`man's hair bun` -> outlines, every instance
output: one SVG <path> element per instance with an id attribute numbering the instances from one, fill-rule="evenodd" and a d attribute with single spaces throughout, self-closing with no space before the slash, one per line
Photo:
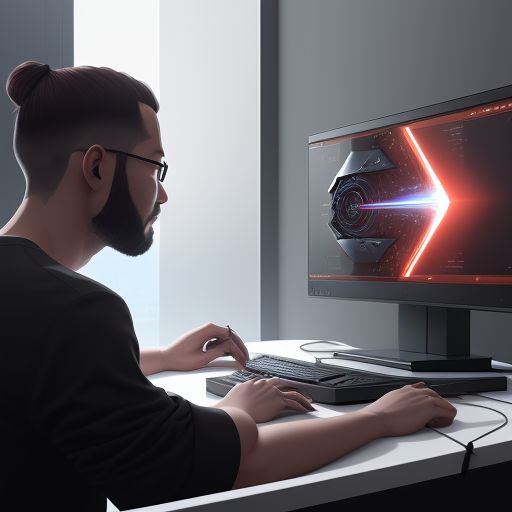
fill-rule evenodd
<path id="1" fill-rule="evenodd" d="M 8 95 L 15 104 L 19 106 L 23 103 L 44 76 L 48 75 L 50 71 L 50 67 L 49 65 L 34 61 L 26 61 L 16 67 L 10 74 L 7 80 L 6 87 Z"/>

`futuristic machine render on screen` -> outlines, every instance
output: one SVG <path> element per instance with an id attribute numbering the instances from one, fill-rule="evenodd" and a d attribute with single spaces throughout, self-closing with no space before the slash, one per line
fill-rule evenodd
<path id="1" fill-rule="evenodd" d="M 308 280 L 310 296 L 393 302 L 399 303 L 399 347 L 381 351 L 357 350 L 338 354 L 342 357 L 420 371 L 490 371 L 492 354 L 472 355 L 470 349 L 470 309 L 510 312 L 512 307 L 512 246 L 509 235 L 512 216 L 510 146 L 512 139 L 512 85 L 454 100 L 314 135 L 309 138 L 309 257 Z"/>

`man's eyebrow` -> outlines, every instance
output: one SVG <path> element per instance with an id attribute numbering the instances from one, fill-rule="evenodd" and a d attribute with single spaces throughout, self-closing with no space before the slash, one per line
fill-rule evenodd
<path id="1" fill-rule="evenodd" d="M 152 154 L 153 155 L 159 155 L 163 157 L 164 155 L 165 157 L 163 150 L 159 148 L 160 149 L 156 149 Z"/>

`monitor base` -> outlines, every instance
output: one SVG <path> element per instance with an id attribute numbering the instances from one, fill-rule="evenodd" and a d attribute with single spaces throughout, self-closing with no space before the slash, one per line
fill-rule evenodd
<path id="1" fill-rule="evenodd" d="M 338 358 L 403 369 L 418 372 L 455 372 L 460 371 L 469 372 L 492 371 L 492 358 L 478 355 L 446 356 L 428 353 L 412 352 L 394 349 L 384 350 L 369 350 L 355 349 L 357 350 L 338 351 L 334 352 L 334 357 Z"/>

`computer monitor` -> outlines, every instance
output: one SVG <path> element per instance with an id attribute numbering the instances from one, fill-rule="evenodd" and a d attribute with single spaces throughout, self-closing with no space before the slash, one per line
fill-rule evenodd
<path id="1" fill-rule="evenodd" d="M 470 351 L 470 309 L 508 312 L 512 310 L 512 121 L 512 85 L 309 136 L 309 165 L 308 294 L 314 297 L 393 302 L 399 304 L 398 327 L 399 345 L 385 350 L 350 350 L 343 355 L 348 358 L 420 371 L 490 371 L 492 354 L 476 355 Z"/>

